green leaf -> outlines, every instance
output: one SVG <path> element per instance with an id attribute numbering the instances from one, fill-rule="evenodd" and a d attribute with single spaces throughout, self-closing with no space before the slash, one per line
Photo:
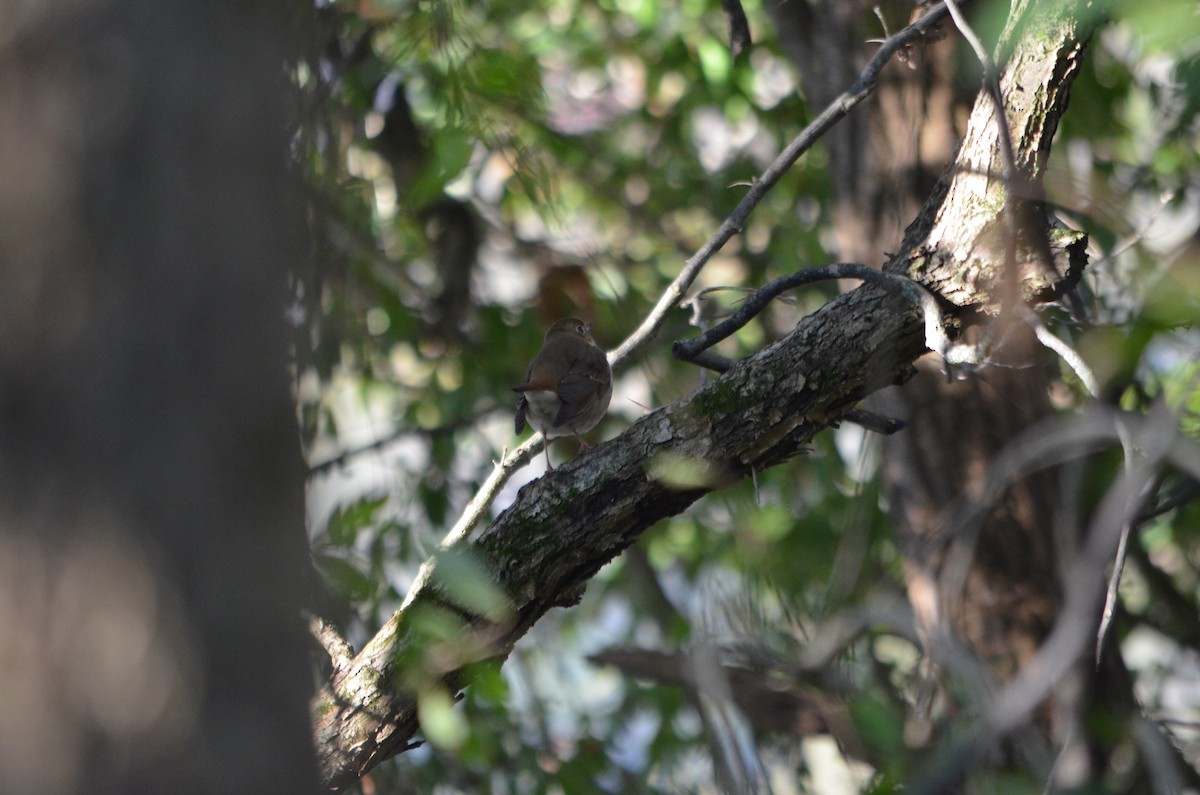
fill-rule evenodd
<path id="1" fill-rule="evenodd" d="M 366 601 L 375 592 L 375 582 L 358 568 L 343 558 L 314 552 L 314 562 L 318 570 L 335 591 L 354 601 Z"/>
<path id="2" fill-rule="evenodd" d="M 443 749 L 454 749 L 461 746 L 467 735 L 468 726 L 460 711 L 456 709 L 450 694 L 443 687 L 432 687 L 420 692 L 418 696 L 418 716 L 423 734 L 435 747 Z"/>
<path id="3" fill-rule="evenodd" d="M 365 497 L 347 505 L 338 505 L 331 515 L 326 526 L 326 531 L 332 544 L 341 547 L 349 547 L 353 545 L 359 533 L 373 525 L 380 510 L 388 501 L 387 495 L 376 497 Z"/>
<path id="4" fill-rule="evenodd" d="M 701 69 L 707 82 L 714 85 L 724 85 L 728 82 L 732 67 L 732 57 L 727 44 L 709 36 L 699 42 L 698 49 L 698 55 Z"/>
<path id="5" fill-rule="evenodd" d="M 540 95 L 540 78 L 536 62 L 525 54 L 491 49 L 479 49 L 474 52 L 469 62 L 469 66 L 478 90 L 490 99 L 507 103 L 514 102 L 520 105 L 537 101 Z"/>
<path id="6" fill-rule="evenodd" d="M 431 142 L 428 163 L 405 196 L 401 198 L 407 206 L 415 210 L 431 203 L 441 195 L 446 185 L 458 177 L 469 162 L 474 148 L 474 140 L 467 130 L 459 128 L 440 129 Z"/>
<path id="7" fill-rule="evenodd" d="M 490 574 L 469 551 L 445 550 L 435 555 L 436 563 L 435 576 L 444 590 L 445 596 L 453 603 L 469 611 L 482 615 L 495 622 L 504 622 L 510 617 L 512 605 L 508 597 L 495 583 Z"/>
<path id="8" fill-rule="evenodd" d="M 1170 53 L 1193 57 L 1200 53 L 1200 15 L 1194 3 L 1182 2 L 1178 0 L 1117 0 L 1112 4 L 1114 16 L 1128 22 L 1145 47 L 1151 52 Z"/>
<path id="9" fill-rule="evenodd" d="M 872 750 L 872 757 L 900 762 L 905 756 L 903 740 L 903 716 L 899 714 L 894 707 L 873 694 L 868 694 L 855 699 L 851 704 L 851 714 L 860 737 L 865 745 Z"/>

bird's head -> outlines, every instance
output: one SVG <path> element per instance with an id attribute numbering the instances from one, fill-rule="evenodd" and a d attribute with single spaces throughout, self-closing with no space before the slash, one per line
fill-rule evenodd
<path id="1" fill-rule="evenodd" d="M 574 317 L 568 317 L 557 321 L 546 331 L 546 341 L 550 340 L 553 335 L 563 334 L 579 338 L 591 345 L 596 345 L 590 333 L 591 324 Z"/>

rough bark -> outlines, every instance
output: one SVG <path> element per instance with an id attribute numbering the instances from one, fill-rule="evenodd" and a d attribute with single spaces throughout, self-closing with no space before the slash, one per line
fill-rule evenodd
<path id="1" fill-rule="evenodd" d="M 1040 182 L 1056 130 L 1084 54 L 1090 28 L 1085 29 L 1074 4 L 1039 3 L 1022 17 L 1019 29 L 1010 23 L 1009 34 L 1020 35 L 1017 45 L 1005 41 L 1001 48 L 1010 53 L 1000 79 L 1006 125 L 1013 143 L 1016 173 L 1008 176 L 1001 152 L 1001 129 L 994 102 L 983 92 L 976 98 L 966 133 L 951 171 L 940 180 L 923 210 L 906 232 L 900 256 L 886 266 L 888 271 L 909 273 L 956 307 L 975 307 L 994 314 L 1005 297 L 1002 287 L 1011 246 L 1015 249 L 1017 276 L 1024 292 L 1049 301 L 1075 285 L 1080 272 L 1063 281 L 1039 261 L 1037 246 L 1049 236 L 1056 250 L 1071 250 L 1070 241 L 1080 235 L 1064 230 L 1050 230 L 1047 217 L 1040 211 Z M 1010 228 L 1005 218 L 1006 206 L 1013 211 L 1015 228 Z M 949 267 L 929 267 L 926 256 Z"/>
<path id="2" fill-rule="evenodd" d="M 925 350 L 922 322 L 906 298 L 862 289 L 841 298 L 807 319 L 786 339 L 746 359 L 715 382 L 683 402 L 649 414 L 617 438 L 594 448 L 522 489 L 516 502 L 479 535 L 470 550 L 508 597 L 511 620 L 501 625 L 454 607 L 435 573 L 403 611 L 394 616 L 315 701 L 318 752 L 329 784 L 346 785 L 401 748 L 416 731 L 414 694 L 387 687 L 397 679 L 396 659 L 416 637 L 412 617 L 431 605 L 462 617 L 464 642 L 476 660 L 503 655 L 551 607 L 575 604 L 589 578 L 660 518 L 677 514 L 703 495 L 799 454 L 813 435 L 834 422 L 867 394 L 907 376 L 908 364 Z"/>
<path id="3" fill-rule="evenodd" d="M 910 598 L 924 638 L 955 637 L 983 662 L 997 682 L 1009 682 L 1032 661 L 1064 614 L 1063 570 L 1082 542 L 1083 517 L 1059 466 L 1014 479 L 994 503 L 975 532 L 972 553 L 964 571 L 950 562 L 940 518 L 948 507 L 979 494 L 990 463 L 1022 433 L 1054 414 L 1049 397 L 1057 365 L 1025 326 L 1007 327 L 1003 315 L 1007 290 L 1017 280 L 1023 294 L 1052 295 L 1074 279 L 1042 283 L 1044 269 L 1037 241 L 1049 239 L 1056 248 L 1072 233 L 1045 226 L 1045 216 L 1028 212 L 1038 207 L 1050 138 L 1065 104 L 1071 76 L 1077 70 L 1087 37 L 1061 7 L 1022 4 L 1024 34 L 1014 49 L 1011 38 L 1002 39 L 997 58 L 1009 58 L 1001 84 L 1006 118 L 1017 148 L 1018 181 L 1005 180 L 994 104 L 981 97 L 972 112 L 961 158 L 934 194 L 944 193 L 946 199 L 909 229 L 905 243 L 942 260 L 991 262 L 991 268 L 937 268 L 938 273 L 959 275 L 950 282 L 933 285 L 944 297 L 995 319 L 984 324 L 994 340 L 1011 331 L 995 368 L 969 382 L 949 384 L 931 368 L 922 368 L 886 408 L 907 420 L 912 433 L 886 440 L 889 501 L 902 547 Z M 1043 769 L 1057 788 L 1081 787 L 1108 769 L 1113 738 L 1089 725 L 1088 714 L 1105 714 L 1115 724 L 1131 727 L 1142 722 L 1128 673 L 1111 643 L 1097 668 L 1086 648 L 1077 648 L 1078 661 L 1031 718 L 1035 730 L 1000 748 L 994 762 Z M 958 791 L 967 766 L 948 765 L 931 775 L 932 791 Z M 1194 772 L 1168 752 L 1159 757 L 1158 779 L 1194 780 Z M 1007 200 L 1016 208 L 1011 221 L 1002 215 Z M 1030 138 L 1042 140 L 1045 147 L 1022 146 Z M 1053 755 L 1073 762 L 1051 767 Z M 927 649 L 938 660 L 938 642 Z M 961 706 L 948 696 L 949 712 Z M 1006 37 L 1019 30 L 1010 22 Z"/>
<path id="4" fill-rule="evenodd" d="M 1008 339 L 998 365 L 979 378 L 950 384 L 930 365 L 889 400 L 886 410 L 907 420 L 910 432 L 886 440 L 889 501 L 904 555 L 910 597 L 923 635 L 952 634 L 985 663 L 998 682 L 1008 681 L 1032 659 L 1061 615 L 1063 597 L 1060 571 L 1080 540 L 1079 517 L 1057 467 L 1015 480 L 990 509 L 978 530 L 968 568 L 964 573 L 947 566 L 940 518 L 949 506 L 978 494 L 990 462 L 1022 432 L 1054 414 L 1049 398 L 1055 367 L 1053 360 L 1021 325 Z M 1036 208 L 1050 140 L 1087 38 L 1063 15 L 1069 8 L 1035 8 L 1029 16 L 1014 15 L 1031 33 L 1012 49 L 1013 24 L 998 49 L 1008 59 L 1002 82 L 1006 122 L 1015 140 L 1041 139 L 1043 147 L 1017 146 L 1017 181 L 1005 180 L 995 105 L 982 95 L 974 106 L 959 160 L 936 191 L 946 196 L 910 228 L 904 244 L 964 264 L 972 260 L 991 262 L 991 268 L 939 268 L 937 272 L 954 276 L 953 282 L 932 284 L 946 299 L 993 317 L 1002 311 L 1009 267 L 1024 292 L 1053 293 L 1059 286 L 1040 285 L 1039 239 L 1063 240 L 1064 231 L 1046 228 L 1043 217 L 1027 211 Z M 1065 756 L 1089 744 L 1088 763 L 1060 767 L 1057 786 L 1077 786 L 1106 767 L 1104 744 L 1092 742 L 1082 719 L 1086 711 L 1097 707 L 1126 720 L 1137 714 L 1131 686 L 1118 655 L 1108 655 L 1098 670 L 1082 662 L 1034 717 L 1045 748 L 1055 748 Z M 1006 201 L 1015 200 L 1012 222 L 1002 217 Z M 1004 757 L 1030 752 L 1011 745 Z M 984 278 L 980 283 L 963 279 L 968 273 Z M 993 339 L 1003 334 L 1003 327 L 993 327 Z"/>
<path id="5" fill-rule="evenodd" d="M 498 622 L 460 607 L 435 573 L 313 702 L 318 752 L 327 784 L 343 787 L 406 745 L 417 729 L 415 692 L 401 686 L 403 663 L 422 642 L 417 616 L 430 607 L 461 621 L 462 653 L 441 671 L 451 690 L 462 687 L 468 662 L 505 656 L 519 637 L 550 608 L 576 603 L 588 578 L 658 520 L 677 513 L 708 492 L 799 454 L 814 434 L 831 425 L 867 394 L 911 375 L 913 362 L 925 351 L 920 315 L 903 299 L 866 286 L 841 297 L 801 322 L 790 336 L 754 354 L 685 401 L 650 414 L 621 435 L 524 488 L 515 503 L 483 531 L 470 550 L 508 597 L 507 620 Z M 930 231 L 960 223 L 963 229 L 989 228 L 981 213 L 994 222 L 1005 202 L 995 202 L 995 184 L 974 200 L 957 183 L 971 168 L 949 175 L 909 231 L 908 243 L 888 267 L 932 286 L 953 286 L 952 298 L 978 296 L 967 287 L 995 283 L 1005 252 L 957 245 L 969 241 L 938 238 L 950 251 L 922 245 Z M 1021 165 L 1041 162 L 1064 106 L 1073 71 L 1061 67 L 1079 57 L 1079 36 L 1069 13 L 1062 13 L 1055 43 L 1043 49 L 1045 29 L 1021 39 L 1019 47 L 1043 53 L 1026 65 L 1021 82 L 1008 81 L 1012 105 L 1025 108 L 1036 91 L 1040 113 L 1012 118 Z M 1056 243 L 1055 275 L 1039 270 L 1021 282 L 1023 300 L 1036 302 L 1069 288 L 1083 264 L 1081 239 L 1066 237 Z M 974 164 L 984 156 L 971 147 L 988 145 L 984 131 L 964 145 L 961 163 Z M 1034 61 L 1045 71 L 1035 76 Z"/>

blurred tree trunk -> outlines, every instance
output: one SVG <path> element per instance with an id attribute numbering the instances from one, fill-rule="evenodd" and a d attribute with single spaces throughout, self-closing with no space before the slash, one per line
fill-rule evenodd
<path id="1" fill-rule="evenodd" d="M 826 137 L 834 202 L 833 230 L 841 259 L 878 266 L 898 246 L 905 226 L 916 216 L 938 178 L 952 160 L 961 130 L 955 128 L 954 117 L 968 109 L 975 87 L 966 95 L 952 82 L 956 37 L 951 35 L 921 42 L 885 69 L 874 94 L 840 123 L 837 133 Z M 804 93 L 812 108 L 822 108 L 853 83 L 874 51 L 867 40 L 883 38 L 907 25 L 915 9 L 909 0 L 849 0 L 840 3 L 806 2 L 771 3 L 766 6 L 776 24 L 783 49 L 797 68 Z"/>
<path id="2" fill-rule="evenodd" d="M 296 207 L 288 201 L 285 34 L 301 10 L 288 4 L 44 0 L 7 4 L 0 33 L 0 791 L 51 793 L 245 793 L 314 791 L 316 780 L 306 705 L 311 682 L 300 615 L 307 569 L 302 468 L 287 375 L 286 272 L 299 255 Z"/>

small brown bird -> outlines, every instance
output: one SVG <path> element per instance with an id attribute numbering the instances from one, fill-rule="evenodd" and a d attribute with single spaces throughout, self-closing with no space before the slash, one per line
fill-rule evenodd
<path id="1" fill-rule="evenodd" d="M 576 318 L 565 318 L 554 323 L 546 333 L 543 347 L 530 363 L 523 383 L 512 389 L 520 395 L 516 408 L 515 427 L 518 434 L 522 432 L 527 421 L 545 438 L 548 469 L 553 469 L 549 455 L 549 440 L 573 434 L 585 450 L 590 447 L 580 436 L 598 423 L 608 409 L 612 392 L 612 374 L 604 351 L 595 343 L 590 334 L 590 325 Z"/>

